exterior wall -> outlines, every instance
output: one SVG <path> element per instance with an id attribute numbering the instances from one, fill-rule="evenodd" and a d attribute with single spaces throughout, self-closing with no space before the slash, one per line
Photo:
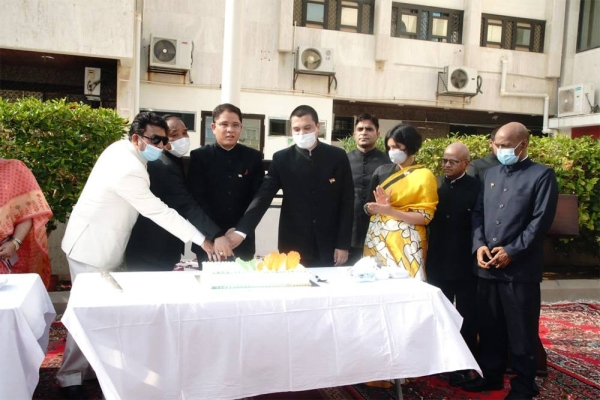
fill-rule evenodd
<path id="1" fill-rule="evenodd" d="M 254 0 L 245 2 L 242 57 L 243 61 L 242 90 L 246 93 L 268 94 L 285 97 L 300 94 L 331 99 L 360 101 L 527 114 L 543 114 L 543 100 L 533 98 L 500 98 L 501 58 L 508 58 L 508 91 L 549 93 L 555 106 L 557 72 L 552 60 L 560 60 L 563 24 L 548 23 L 545 47 L 546 53 L 540 54 L 479 47 L 481 13 L 506 14 L 505 10 L 511 10 L 510 16 L 546 20 L 551 22 L 562 21 L 565 0 L 510 1 L 510 7 L 503 3 L 501 9 L 495 1 L 460 0 L 446 1 L 439 0 L 413 1 L 408 3 L 465 10 L 465 29 L 469 29 L 461 45 L 389 37 L 392 0 L 376 1 L 375 35 L 371 35 L 298 27 L 292 28 L 293 0 Z M 194 40 L 194 61 L 190 76 L 194 86 L 217 90 L 221 81 L 223 36 L 224 0 L 190 2 L 146 0 L 143 12 L 142 71 L 146 71 L 150 34 Z M 298 46 L 332 47 L 334 54 L 337 85 L 328 94 L 327 77 L 298 74 L 295 93 L 292 89 L 295 58 L 293 53 Z M 483 79 L 482 94 L 468 101 L 461 97 L 437 96 L 438 73 L 447 65 L 463 65 L 476 68 Z M 189 79 L 162 74 L 144 73 L 148 82 L 161 82 L 181 88 L 191 86 Z M 150 106 L 147 91 L 143 92 L 140 107 Z M 256 111 L 261 114 L 271 115 L 270 106 Z"/>
<path id="2" fill-rule="evenodd" d="M 333 99 L 304 95 L 257 93 L 244 90 L 241 94 L 241 109 L 244 114 L 260 114 L 265 115 L 265 145 L 263 150 L 265 159 L 271 159 L 274 152 L 290 145 L 287 137 L 269 137 L 268 117 L 275 117 L 287 119 L 294 108 L 301 104 L 309 104 L 317 110 L 320 120 L 326 121 L 327 127 L 325 142 L 331 143 L 331 131 L 333 124 Z M 191 150 L 200 147 L 200 134 L 201 126 L 200 116 L 202 111 L 211 112 L 221 101 L 221 92 L 217 89 L 208 89 L 193 85 L 181 86 L 143 82 L 141 86 L 141 108 L 174 110 L 188 112 L 193 112 L 197 114 L 195 132 L 190 132 Z"/>
<path id="3" fill-rule="evenodd" d="M 600 104 L 600 76 L 598 72 L 600 68 L 600 48 L 585 51 L 580 53 L 576 52 L 579 18 L 579 1 L 571 0 L 567 2 L 565 19 L 564 44 L 560 82 L 559 86 L 567 86 L 575 84 L 590 83 L 594 85 L 594 96 L 595 104 Z M 559 134 L 568 135 L 572 137 L 578 137 L 584 134 L 597 137 L 597 129 L 600 125 L 600 113 L 550 119 L 550 127 L 557 130 Z"/>
<path id="4" fill-rule="evenodd" d="M 133 47 L 135 0 L 105 0 L 99 1 L 77 0 L 30 0 L 26 1 L 16 0 L 1 0 L 0 27 L 0 47 L 43 52 L 69 54 L 84 56 L 120 59 L 127 61 L 133 60 Z"/>
<path id="5" fill-rule="evenodd" d="M 525 1 L 521 0 L 505 0 L 501 1 L 493 0 L 481 0 L 483 11 L 483 13 L 522 18 L 542 20 L 546 20 L 546 9 L 553 0 L 529 0 Z"/>

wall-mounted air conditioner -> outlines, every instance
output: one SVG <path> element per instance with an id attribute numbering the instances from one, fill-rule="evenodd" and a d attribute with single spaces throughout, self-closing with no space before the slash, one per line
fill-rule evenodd
<path id="1" fill-rule="evenodd" d="M 331 75 L 335 73 L 333 57 L 333 50 L 327 48 L 305 47 L 298 47 L 296 54 L 296 72 L 303 72 L 315 74 Z"/>
<path id="2" fill-rule="evenodd" d="M 184 72 L 191 69 L 192 57 L 192 49 L 193 45 L 191 40 L 186 40 L 174 38 L 168 38 L 151 35 L 149 53 L 149 70 L 157 72 Z"/>
<path id="3" fill-rule="evenodd" d="M 579 84 L 577 85 L 573 85 L 561 87 L 558 90 L 558 117 L 571 116 L 585 114 L 589 114 L 594 106 L 594 86 L 591 84 Z"/>
<path id="4" fill-rule="evenodd" d="M 438 95 L 473 95 L 477 94 L 477 69 L 458 66 L 445 66 L 443 72 L 440 72 L 438 78 Z"/>

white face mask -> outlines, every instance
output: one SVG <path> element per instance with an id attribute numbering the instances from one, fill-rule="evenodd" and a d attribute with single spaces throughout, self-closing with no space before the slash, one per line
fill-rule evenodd
<path id="1" fill-rule="evenodd" d="M 190 139 L 187 137 L 183 137 L 179 139 L 172 142 L 170 142 L 171 148 L 170 150 L 166 150 L 168 151 L 175 156 L 180 158 L 184 156 L 189 151 L 190 145 Z"/>
<path id="2" fill-rule="evenodd" d="M 397 149 L 392 149 L 390 150 L 389 150 L 388 154 L 392 163 L 397 164 L 401 164 L 405 162 L 408 156 L 407 155 L 404 151 Z"/>
<path id="3" fill-rule="evenodd" d="M 304 149 L 308 149 L 312 147 L 315 143 L 316 141 L 316 137 L 315 132 L 310 132 L 312 133 L 300 134 L 293 134 L 293 138 L 294 142 L 299 148 Z"/>

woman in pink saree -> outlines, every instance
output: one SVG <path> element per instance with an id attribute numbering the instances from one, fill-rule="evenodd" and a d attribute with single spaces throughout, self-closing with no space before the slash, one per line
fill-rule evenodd
<path id="1" fill-rule="evenodd" d="M 0 273 L 39 273 L 46 288 L 49 285 L 51 270 L 48 252 L 47 235 L 45 225 L 52 216 L 50 208 L 33 174 L 22 161 L 0 159 Z"/>

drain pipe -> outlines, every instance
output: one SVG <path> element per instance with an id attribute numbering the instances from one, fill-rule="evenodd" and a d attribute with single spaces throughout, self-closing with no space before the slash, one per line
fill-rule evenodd
<path id="1" fill-rule="evenodd" d="M 134 64 L 134 90 L 133 112 L 132 119 L 139 113 L 140 99 L 141 63 L 141 53 L 142 17 L 144 5 L 144 1 L 142 0 L 138 9 L 136 9 L 135 15 L 134 50 L 135 57 Z"/>
<path id="2" fill-rule="evenodd" d="M 542 132 L 549 135 L 553 135 L 554 130 L 548 128 L 549 108 L 549 95 L 546 93 L 538 93 L 516 92 L 507 92 L 506 89 L 507 63 L 508 62 L 506 58 L 502 57 L 501 59 L 502 65 L 501 74 L 501 78 L 500 97 L 515 97 L 538 98 L 544 98 L 543 121 L 543 127 Z"/>

